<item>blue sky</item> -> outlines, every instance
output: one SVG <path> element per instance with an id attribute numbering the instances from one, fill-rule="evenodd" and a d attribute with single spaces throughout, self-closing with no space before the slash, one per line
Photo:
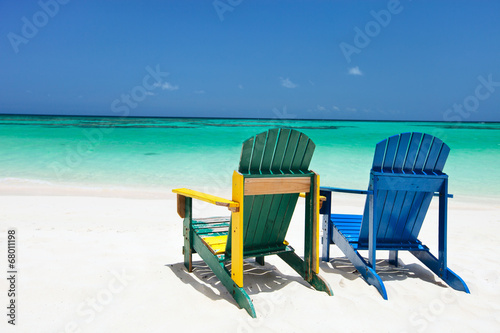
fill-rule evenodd
<path id="1" fill-rule="evenodd" d="M 103 1 L 54 0 L 26 1 L 4 0 L 0 4 L 0 113 L 66 114 L 79 115 L 293 118 L 383 120 L 466 121 L 500 121 L 500 1 L 287 1 L 253 0 Z"/>

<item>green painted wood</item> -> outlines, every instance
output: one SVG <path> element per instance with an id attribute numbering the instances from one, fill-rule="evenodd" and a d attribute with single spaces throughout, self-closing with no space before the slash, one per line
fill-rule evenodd
<path id="1" fill-rule="evenodd" d="M 260 173 L 263 174 L 272 174 L 272 164 L 275 153 L 276 145 L 277 138 L 279 134 L 279 129 L 272 129 L 267 132 L 266 143 L 263 154 L 261 162 L 261 166 Z"/>
<path id="2" fill-rule="evenodd" d="M 230 217 L 215 217 L 211 218 L 197 219 L 192 221 L 192 228 L 194 232 L 203 237 L 207 237 L 220 236 L 227 235 L 230 225 Z"/>
<path id="3" fill-rule="evenodd" d="M 186 197 L 185 200 L 185 216 L 183 222 L 183 228 L 184 244 L 183 248 L 184 260 L 184 264 L 189 273 L 192 271 L 192 259 L 193 245 L 192 247 L 193 231 L 191 226 L 192 216 L 192 198 Z"/>
<path id="4" fill-rule="evenodd" d="M 308 137 L 303 136 L 299 136 L 296 148 L 295 153 L 292 159 L 290 168 L 291 172 L 296 173 L 301 173 L 301 170 L 303 170 L 303 160 L 307 150 L 309 149 L 308 145 L 310 141 Z"/>
<path id="5" fill-rule="evenodd" d="M 252 238 L 249 243 L 251 248 L 262 248 L 267 245 L 263 240 L 264 236 L 271 230 L 274 222 L 270 217 L 274 215 L 272 211 L 275 207 L 274 199 L 275 195 L 262 195 L 262 204 L 260 208 L 259 212 L 254 211 L 254 216 L 261 220 L 259 223 L 256 223 L 256 229 L 254 233 Z"/>
<path id="6" fill-rule="evenodd" d="M 261 174 L 260 170 L 261 170 L 262 159 L 267 142 L 267 133 L 265 132 L 257 135 L 255 138 L 252 154 L 250 162 L 250 173 L 255 174 Z"/>
<path id="7" fill-rule="evenodd" d="M 294 177 L 298 175 L 311 174 L 308 169 L 315 147 L 314 143 L 304 134 L 292 129 L 272 129 L 266 132 L 261 133 L 245 141 L 242 148 L 239 170 L 246 177 Z M 244 233 L 244 256 L 260 249 L 264 252 L 270 249 L 285 248 L 284 241 L 298 198 L 298 194 L 277 194 L 273 195 L 261 195 L 245 196 L 244 201 L 243 227 Z M 229 234 L 226 246 L 226 256 L 230 255 L 231 243 Z"/>
<path id="8" fill-rule="evenodd" d="M 208 248 L 204 244 L 199 236 L 195 234 L 193 241 L 193 246 L 203 260 L 210 268 L 236 301 L 239 306 L 247 311 L 250 316 L 256 319 L 256 313 L 252 302 L 250 298 L 243 288 L 238 287 L 231 278 L 230 272 L 225 268 L 224 263 L 219 261 L 218 257 L 212 254 Z"/>
<path id="9" fill-rule="evenodd" d="M 281 258 L 289 265 L 305 280 L 313 287 L 317 290 L 326 292 L 328 295 L 333 296 L 333 292 L 331 288 L 327 282 L 317 274 L 312 271 L 310 275 L 306 274 L 306 265 L 305 261 L 301 258 L 294 252 L 285 252 L 277 255 Z"/>
<path id="10" fill-rule="evenodd" d="M 245 196 L 243 204 L 243 258 L 255 257 L 258 264 L 265 265 L 264 256 L 278 254 L 288 263 L 315 288 L 333 294 L 328 284 L 312 271 L 312 241 L 313 205 L 311 196 L 307 196 L 306 233 L 307 263 L 295 254 L 293 248 L 284 244 L 285 237 L 300 194 L 277 194 Z M 273 129 L 246 140 L 243 144 L 238 171 L 246 178 L 269 177 L 295 177 L 307 175 L 314 179 L 314 175 L 308 169 L 315 147 L 314 143 L 304 134 L 292 129 Z M 231 221 L 223 218 L 214 219 L 198 219 L 190 223 L 193 235 L 190 239 L 192 251 L 196 251 L 213 271 L 241 307 L 246 309 L 251 316 L 255 318 L 255 312 L 251 300 L 242 288 L 238 288 L 233 282 L 229 271 L 225 268 L 224 263 L 231 259 L 231 225 Z M 215 236 L 228 234 L 225 255 L 214 255 L 206 246 L 200 236 Z"/>
<path id="11" fill-rule="evenodd" d="M 305 273 L 307 277 L 311 277 L 313 273 L 312 270 L 315 264 L 313 260 L 313 248 L 314 246 L 313 241 L 314 237 L 313 232 L 314 232 L 313 225 L 315 211 L 314 208 L 314 199 L 312 193 L 314 193 L 314 182 L 311 182 L 311 187 L 310 192 L 306 195 L 305 202 L 305 211 L 306 219 L 305 217 L 304 236 L 304 249 Z"/>
<path id="12" fill-rule="evenodd" d="M 288 146 L 289 138 L 291 130 L 289 129 L 281 129 L 277 138 L 277 141 L 275 146 L 275 150 L 273 158 L 271 165 L 271 173 L 276 174 L 280 174 L 281 172 L 282 162 L 286 151 Z"/>
<path id="13" fill-rule="evenodd" d="M 267 203 L 267 200 L 265 201 L 266 196 L 262 195 L 257 196 L 245 196 L 244 201 L 244 216 L 243 220 L 244 230 L 244 250 L 249 248 L 253 246 L 254 239 L 261 220 L 260 217 L 261 210 L 263 205 Z"/>
<path id="14" fill-rule="evenodd" d="M 279 232 L 282 228 L 282 223 L 284 216 L 285 210 L 283 207 L 282 201 L 283 195 L 274 195 L 272 201 L 273 205 L 270 208 L 267 217 L 268 215 L 266 226 L 263 230 L 263 232 L 260 236 L 260 238 L 256 239 L 256 247 L 263 247 L 269 244 L 279 243 L 277 236 Z"/>
<path id="15" fill-rule="evenodd" d="M 255 138 L 253 137 L 244 142 L 242 148 L 242 149 L 239 166 L 239 172 L 243 174 L 248 174 L 250 171 L 250 163 L 252 155 L 252 151 Z"/>
<path id="16" fill-rule="evenodd" d="M 289 137 L 287 149 L 284 154 L 281 166 L 281 172 L 286 174 L 287 173 L 293 173 L 291 170 L 292 163 L 297 147 L 298 142 L 300 138 L 300 133 L 292 130 Z"/>

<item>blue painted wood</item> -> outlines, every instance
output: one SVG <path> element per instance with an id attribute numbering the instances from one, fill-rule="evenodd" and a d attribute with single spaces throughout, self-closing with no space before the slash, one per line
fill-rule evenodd
<path id="1" fill-rule="evenodd" d="M 333 187 L 329 187 L 323 186 L 320 188 L 325 191 L 325 195 L 326 193 L 335 192 L 343 193 L 362 194 L 367 194 L 370 192 L 367 190 L 347 189 Z"/>
<path id="2" fill-rule="evenodd" d="M 376 146 L 374 158 L 372 168 L 372 170 L 377 170 L 375 171 L 381 172 L 384 161 L 386 147 L 387 145 L 387 139 L 383 141 L 379 142 Z"/>
<path id="3" fill-rule="evenodd" d="M 434 168 L 434 172 L 439 175 L 440 174 L 441 174 L 450 151 L 450 148 L 445 144 L 443 144 L 441 148 L 441 151 L 437 160 Z"/>
<path id="4" fill-rule="evenodd" d="M 396 152 L 398 148 L 399 138 L 400 137 L 395 136 L 388 138 L 388 141 L 384 156 L 384 160 L 382 168 L 383 173 L 384 172 L 389 172 L 389 173 L 393 171 L 394 164 Z"/>
<path id="5" fill-rule="evenodd" d="M 409 143 L 411 138 L 411 133 L 404 133 L 400 135 L 398 144 L 398 148 L 394 161 L 393 171 L 396 173 L 402 173 L 403 171 L 404 163 L 407 156 Z"/>
<path id="6" fill-rule="evenodd" d="M 427 134 L 424 134 L 418 151 L 413 171 L 417 174 L 423 174 L 423 169 L 427 156 L 429 150 L 433 140 L 433 137 Z"/>
<path id="7" fill-rule="evenodd" d="M 389 262 L 397 265 L 398 251 L 406 250 L 412 253 L 453 288 L 468 292 L 468 288 L 460 277 L 447 268 L 446 254 L 447 242 L 447 199 L 452 196 L 448 194 L 448 176 L 442 172 L 450 150 L 448 146 L 439 139 L 427 134 L 415 133 L 402 133 L 377 143 L 367 192 L 329 187 L 321 187 L 321 193 L 327 197 L 325 204 L 329 209 L 321 211 L 327 215 L 324 232 L 328 237 L 328 244 L 323 244 L 323 260 L 329 260 L 329 244 L 333 242 L 344 252 L 369 284 L 374 284 L 385 299 L 387 297 L 384 285 L 376 273 L 376 250 L 390 250 Z M 438 237 L 439 243 L 437 260 L 430 252 L 428 248 L 417 239 L 432 199 L 435 195 L 439 195 L 439 224 Z M 362 194 L 367 194 L 363 216 L 337 214 L 331 214 L 331 192 L 340 192 Z M 368 250 L 368 262 L 358 254 L 358 250 Z"/>
<path id="8" fill-rule="evenodd" d="M 420 133 L 412 133 L 408 149 L 407 155 L 403 169 L 404 173 L 414 173 L 414 167 L 416 159 L 422 136 L 422 134 Z"/>
<path id="9" fill-rule="evenodd" d="M 389 216 L 386 220 L 384 224 L 384 228 L 382 228 L 382 223 L 379 229 L 378 237 L 381 239 L 390 240 L 394 240 L 394 235 L 399 221 L 406 196 L 406 191 L 392 191 L 395 195 L 393 202 L 392 200 L 392 205 L 385 205 L 387 206 L 391 206 L 391 211 Z"/>
<path id="10" fill-rule="evenodd" d="M 388 235 L 388 241 L 395 242 L 402 239 L 402 235 L 405 227 L 407 225 L 410 212 L 413 203 L 417 192 L 413 191 L 404 191 L 404 200 L 401 206 L 401 211 L 395 226 L 394 226 L 392 235 Z"/>
<path id="11" fill-rule="evenodd" d="M 443 143 L 440 139 L 436 138 L 434 138 L 428 154 L 427 159 L 423 168 L 424 173 L 427 174 L 435 174 L 434 172 L 435 166 L 439 157 Z"/>
<path id="12" fill-rule="evenodd" d="M 422 195 L 422 200 L 419 202 L 420 206 L 417 214 L 413 224 L 410 231 L 410 226 L 407 226 L 406 231 L 407 229 L 411 233 L 402 236 L 401 241 L 413 241 L 417 240 L 421 227 L 422 226 L 429 207 L 432 199 L 432 194 L 427 192 Z"/>

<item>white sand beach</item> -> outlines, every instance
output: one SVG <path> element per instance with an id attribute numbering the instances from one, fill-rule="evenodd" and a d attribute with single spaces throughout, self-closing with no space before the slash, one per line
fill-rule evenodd
<path id="1" fill-rule="evenodd" d="M 277 256 L 267 257 L 265 267 L 256 266 L 251 260 L 245 263 L 245 287 L 254 303 L 258 318 L 253 320 L 245 310 L 239 309 L 232 298 L 197 255 L 193 256 L 195 271 L 190 274 L 183 267 L 181 218 L 176 214 L 175 196 L 167 192 L 146 196 L 132 192 L 125 195 L 66 191 L 41 195 L 42 191 L 15 192 L 12 188 L 0 188 L 0 256 L 5 277 L 7 269 L 7 229 L 14 227 L 17 233 L 17 310 L 16 327 L 6 323 L 8 280 L 0 279 L 4 317 L 0 326 L 2 332 L 161 332 L 186 331 L 221 332 L 312 332 L 318 331 L 367 332 L 431 332 L 446 331 L 499 332 L 500 292 L 498 244 L 497 236 L 500 232 L 500 206 L 498 201 L 455 197 L 449 203 L 448 258 L 449 267 L 463 278 L 470 288 L 471 295 L 451 289 L 408 253 L 401 253 L 400 260 L 403 265 L 397 268 L 388 266 L 383 259 L 379 266 L 390 299 L 385 302 L 375 288 L 364 282 L 337 248 L 332 246 L 332 261 L 320 265 L 321 274 L 335 291 L 332 297 L 314 290 Z M 303 203 L 299 202 L 287 238 L 301 256 L 303 249 Z M 437 206 L 432 204 L 420 237 L 432 250 L 436 250 Z M 361 212 L 363 199 L 340 196 L 335 198 L 339 211 Z M 195 205 L 195 216 L 226 215 L 226 208 Z"/>

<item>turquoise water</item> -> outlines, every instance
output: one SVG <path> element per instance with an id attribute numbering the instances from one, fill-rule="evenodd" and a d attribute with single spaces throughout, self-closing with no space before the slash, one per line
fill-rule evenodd
<path id="1" fill-rule="evenodd" d="M 189 187 L 202 190 L 209 188 L 230 188 L 230 174 L 237 168 L 242 141 L 249 137 L 273 127 L 293 127 L 307 134 L 318 145 L 310 168 L 321 175 L 321 184 L 351 188 L 365 188 L 368 182 L 368 175 L 376 143 L 391 135 L 411 131 L 425 132 L 440 138 L 450 146 L 451 152 L 444 170 L 450 177 L 450 191 L 456 195 L 500 196 L 500 178 L 497 173 L 500 162 L 500 123 L 371 122 L 315 120 L 277 120 L 205 119 L 61 117 L 15 116 L 1 115 L 0 120 L 0 184 L 34 184 L 134 188 L 138 187 L 169 191 L 176 187 Z"/>

